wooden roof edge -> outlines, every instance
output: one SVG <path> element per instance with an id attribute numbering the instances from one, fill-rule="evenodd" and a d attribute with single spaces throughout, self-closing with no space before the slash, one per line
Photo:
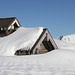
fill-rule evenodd
<path id="1" fill-rule="evenodd" d="M 35 43 L 31 49 L 33 51 L 36 46 L 43 35 L 47 29 L 45 28 L 44 27 L 43 31 Z"/>
<path id="2" fill-rule="evenodd" d="M 8 27 L 13 23 L 15 19 L 18 19 L 15 17 L 11 17 L 7 18 L 0 18 L 0 20 L 2 20 L 13 19 L 12 22 L 9 23 Z"/>
<path id="3" fill-rule="evenodd" d="M 14 19 L 12 21 L 8 26 L 9 27 L 15 20 L 15 18 L 20 26 L 21 26 L 21 25 L 16 17 L 11 17 L 7 18 L 0 18 L 0 20 L 10 19 Z"/>
<path id="4" fill-rule="evenodd" d="M 14 19 L 18 19 L 16 17 L 12 18 L 13 20 L 12 21 L 8 26 L 8 27 L 16 20 Z M 8 19 L 9 19 L 9 18 L 8 17 Z"/>
<path id="5" fill-rule="evenodd" d="M 16 17 L 11 17 L 6 19 L 13 19 L 13 21 L 8 25 L 10 25 L 14 22 L 15 18 L 20 26 L 21 26 L 21 25 Z"/>
<path id="6" fill-rule="evenodd" d="M 21 26 L 21 25 L 17 18 L 15 16 L 15 18 L 20 26 Z"/>
<path id="7" fill-rule="evenodd" d="M 53 41 L 57 48 L 55 49 L 59 49 L 53 38 L 48 29 L 47 29 L 49 34 L 51 37 Z"/>
<path id="8" fill-rule="evenodd" d="M 35 43 L 31 49 L 33 51 L 36 46 L 41 38 L 44 34 L 46 31 L 47 30 L 51 37 L 53 41 L 57 48 L 55 49 L 59 49 L 55 42 L 48 29 L 46 28 L 44 28 L 43 31 Z"/>

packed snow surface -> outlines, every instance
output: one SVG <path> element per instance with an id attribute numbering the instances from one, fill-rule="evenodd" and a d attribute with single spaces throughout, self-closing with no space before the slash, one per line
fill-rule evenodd
<path id="1" fill-rule="evenodd" d="M 20 40 L 21 36 L 22 38 L 20 42 L 22 41 L 23 42 L 22 40 L 24 40 L 27 37 L 25 36 L 25 28 L 21 28 L 19 29 L 14 33 L 2 39 L 2 38 L 0 40 L 1 41 L 0 44 L 1 46 L 0 46 L 0 75 L 75 75 L 75 44 L 74 43 L 68 43 L 60 40 L 57 40 L 55 39 L 55 41 L 59 48 L 58 50 L 54 50 L 45 54 L 39 54 L 39 55 L 27 55 L 27 56 L 12 56 L 10 55 L 10 56 L 5 55 L 7 53 L 8 55 L 11 53 L 12 54 L 13 52 L 12 52 L 14 49 L 13 50 L 10 50 L 10 48 L 8 46 L 10 46 L 10 45 L 7 45 L 7 43 L 6 42 L 8 41 L 8 43 L 10 43 L 12 45 L 11 42 L 14 43 L 16 45 L 15 43 L 16 43 L 16 40 L 18 40 L 17 42 Z M 36 31 L 36 32 L 34 32 L 34 34 L 37 32 L 38 34 L 36 35 L 36 37 L 41 34 L 40 33 L 42 32 L 42 28 L 34 28 L 35 31 Z M 3 42 L 2 40 L 5 40 L 6 41 L 5 43 L 5 45 L 2 46 L 1 42 Z M 23 36 L 19 35 L 19 33 L 21 33 L 20 30 L 24 33 L 22 33 L 23 34 Z M 5 52 L 4 56 L 1 53 L 4 53 L 4 52 L 1 51 L 4 50 Z M 30 31 L 34 29 L 31 29 L 31 28 L 29 29 Z M 9 51 L 7 50 L 7 47 L 9 48 Z M 13 37 L 13 35 L 18 35 Z M 26 32 L 29 35 L 29 32 Z M 30 34 L 32 36 L 33 34 Z M 4 49 L 3 49 L 3 46 L 4 46 Z M 11 46 L 11 49 L 13 46 Z M 20 38 L 17 37 L 19 36 Z M 17 45 L 18 47 L 19 45 Z M 29 45 L 30 47 L 31 45 Z M 16 37 L 16 40 L 15 40 Z M 34 39 L 33 39 L 34 42 Z M 40 29 L 38 30 L 38 29 Z M 8 39 L 6 40 L 6 39 Z M 12 41 L 10 42 L 10 41 Z M 2 49 L 1 48 L 2 47 Z M 8 53 L 10 53 L 8 54 Z M 27 29 L 27 28 L 26 28 Z M 23 31 L 22 30 L 23 30 Z M 31 32 L 32 33 L 32 32 Z M 24 36 L 24 37 L 23 36 Z M 15 38 L 14 37 L 15 37 Z M 25 38 L 24 37 L 25 37 Z M 32 38 L 32 37 L 31 37 Z M 14 38 L 14 39 L 13 38 Z M 11 39 L 11 40 L 10 40 Z M 10 40 L 10 41 L 9 40 Z M 5 46 L 6 45 L 6 46 Z M 27 45 L 28 46 L 28 45 Z M 7 47 L 6 46 L 7 46 Z M 5 50 L 4 49 L 5 49 Z M 8 53 L 7 53 L 8 52 Z"/>
<path id="2" fill-rule="evenodd" d="M 31 48 L 39 37 L 43 30 L 43 28 L 42 27 L 30 28 L 26 28 L 20 27 L 18 30 L 8 36 L 4 37 L 5 38 L 0 38 L 0 55 L 14 55 L 15 51 L 22 48 Z"/>
<path id="3" fill-rule="evenodd" d="M 11 56 L 13 57 L 9 56 L 0 56 L 0 75 L 75 75 L 75 51 L 70 50 L 66 51 L 68 50 L 54 50 L 54 51 L 44 54 L 40 55 L 36 55 L 24 56 Z"/>

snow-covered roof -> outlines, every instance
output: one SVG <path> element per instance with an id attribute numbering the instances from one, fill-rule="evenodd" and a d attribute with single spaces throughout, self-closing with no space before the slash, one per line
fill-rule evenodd
<path id="1" fill-rule="evenodd" d="M 14 55 L 15 51 L 22 48 L 26 47 L 31 48 L 39 37 L 42 32 L 43 32 L 43 28 L 42 27 L 30 28 L 25 28 L 21 27 L 17 29 L 18 30 L 13 33 L 5 37 L 1 38 L 0 39 L 0 55 Z"/>

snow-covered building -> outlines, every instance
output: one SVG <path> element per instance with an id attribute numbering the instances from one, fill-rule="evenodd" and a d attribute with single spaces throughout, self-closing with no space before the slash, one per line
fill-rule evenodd
<path id="1" fill-rule="evenodd" d="M 16 17 L 12 17 L 14 18 L 0 18 L 0 37 L 3 37 L 8 35 L 15 31 L 15 30 L 21 26 Z"/>
<path id="2" fill-rule="evenodd" d="M 51 35 L 48 30 L 48 29 L 40 27 L 32 28 L 27 28 L 21 27 L 20 23 L 18 22 L 17 18 L 3 18 L 5 19 L 0 19 L 0 37 L 1 37 L 3 38 L 0 38 L 0 43 L 1 41 L 0 46 L 0 51 L 1 49 L 0 54 L 5 55 L 25 55 L 38 54 L 42 54 L 53 50 L 58 49 L 58 48 Z M 12 34 L 8 36 L 5 35 L 7 35 L 10 34 Z M 7 36 L 6 37 L 3 37 L 3 36 Z M 11 33 L 14 32 L 13 34 Z"/>
<path id="3" fill-rule="evenodd" d="M 36 28 L 33 30 L 32 28 L 33 32 L 36 32 L 35 29 L 38 29 L 39 35 L 38 33 L 33 33 L 33 36 L 31 35 L 32 36 L 28 35 L 29 40 L 28 41 L 30 40 L 30 42 L 33 38 L 33 41 L 34 39 L 36 40 L 30 43 L 33 45 L 31 46 L 26 46 L 29 48 L 24 47 L 26 48 L 22 48 L 16 51 L 15 55 L 23 55 L 27 54 L 25 55 L 34 54 L 41 54 L 46 53 L 55 49 L 59 49 L 58 48 L 52 37 L 49 32 L 48 29 L 42 28 Z M 36 34 L 38 34 L 37 37 L 37 39 L 36 37 L 35 39 Z M 29 39 L 29 37 L 30 37 L 30 38 Z M 32 39 L 31 39 L 31 38 L 32 38 Z"/>

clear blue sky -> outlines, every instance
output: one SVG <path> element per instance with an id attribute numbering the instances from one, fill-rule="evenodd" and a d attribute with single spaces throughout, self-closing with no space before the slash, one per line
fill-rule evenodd
<path id="1" fill-rule="evenodd" d="M 56 38 L 60 36 L 61 35 L 75 34 L 75 0 L 0 0 L 0 18 L 13 17 L 17 17 L 20 23 L 23 27 L 44 27 L 49 29 L 49 31 L 54 38 Z"/>

